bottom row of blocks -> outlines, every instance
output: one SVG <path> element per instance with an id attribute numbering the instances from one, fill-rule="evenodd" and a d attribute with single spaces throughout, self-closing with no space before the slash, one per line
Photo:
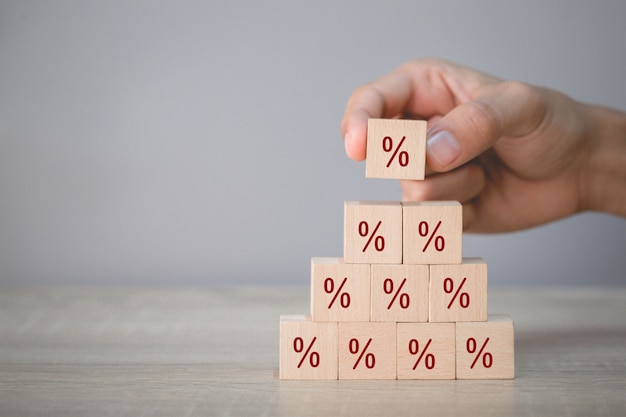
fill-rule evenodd
<path id="1" fill-rule="evenodd" d="M 514 379 L 514 333 L 512 319 L 503 315 L 489 315 L 487 322 L 427 323 L 350 322 L 313 322 L 306 315 L 280 317 L 280 364 L 279 375 L 282 379 Z"/>

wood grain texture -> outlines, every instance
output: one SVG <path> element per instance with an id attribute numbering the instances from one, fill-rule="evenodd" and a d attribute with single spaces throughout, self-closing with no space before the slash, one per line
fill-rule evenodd
<path id="1" fill-rule="evenodd" d="M 344 201 L 344 258 L 346 263 L 372 263 L 401 264 L 403 247 L 402 232 L 403 211 L 401 203 L 394 201 Z"/>
<path id="2" fill-rule="evenodd" d="M 369 118 L 368 123 L 366 153 L 366 178 L 383 178 L 402 179 L 423 180 L 425 175 L 426 136 L 427 122 L 423 120 L 389 119 L 377 119 Z"/>
<path id="3" fill-rule="evenodd" d="M 338 379 L 396 379 L 396 323 L 390 322 L 339 322 L 338 327 Z"/>
<path id="4" fill-rule="evenodd" d="M 338 360 L 337 351 L 337 322 L 312 322 L 310 316 L 302 315 L 281 315 L 280 320 L 280 351 L 279 378 L 284 379 L 337 379 Z"/>
<path id="5" fill-rule="evenodd" d="M 342 258 L 334 257 L 313 257 L 311 261 L 311 284 L 310 288 L 311 300 L 311 316 L 314 321 L 370 321 L 370 303 L 371 269 L 369 264 L 353 264 L 345 263 Z"/>
<path id="6" fill-rule="evenodd" d="M 397 332 L 397 379 L 456 379 L 456 345 L 455 340 L 456 328 L 455 323 L 398 323 Z"/>
<path id="7" fill-rule="evenodd" d="M 403 264 L 460 264 L 462 259 L 462 205 L 457 201 L 427 201 L 423 202 L 402 202 L 403 212 Z"/>
<path id="8" fill-rule="evenodd" d="M 462 264 L 446 265 L 430 265 L 429 296 L 429 321 L 438 322 L 487 321 L 488 312 L 488 266 L 482 258 L 463 258 Z"/>
<path id="9" fill-rule="evenodd" d="M 429 288 L 429 267 L 424 265 L 371 264 L 371 321 L 416 322 L 428 322 L 429 299 L 428 294 Z"/>
<path id="10" fill-rule="evenodd" d="M 510 317 L 505 315 L 489 315 L 487 322 L 462 322 L 456 323 L 456 360 L 457 368 L 456 373 L 458 379 L 511 379 L 515 377 L 514 352 L 514 324 Z"/>
<path id="11" fill-rule="evenodd" d="M 309 310 L 309 290 L 307 285 L 299 287 L 253 287 L 194 289 L 0 288 L 0 416 L 174 416 L 295 416 L 345 415 L 366 416 L 460 415 L 501 416 L 563 415 L 574 416 L 622 416 L 626 408 L 626 288 L 526 288 L 512 289 L 490 288 L 489 310 L 508 313 L 515 323 L 515 380 L 371 381 L 332 380 L 328 381 L 290 381 L 278 379 L 279 347 L 279 315 L 305 313 Z"/>

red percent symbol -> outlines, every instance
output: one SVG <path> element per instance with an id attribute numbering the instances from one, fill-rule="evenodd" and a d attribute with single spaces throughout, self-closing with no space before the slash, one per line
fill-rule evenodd
<path id="1" fill-rule="evenodd" d="M 470 303 L 470 295 L 466 292 L 459 294 L 467 279 L 467 277 L 464 277 L 451 299 L 447 306 L 447 309 L 450 309 L 458 295 L 459 298 L 459 303 L 462 308 L 468 308 Z M 448 277 L 443 280 L 443 289 L 446 294 L 451 294 L 454 290 L 454 282 L 452 278 Z"/>
<path id="2" fill-rule="evenodd" d="M 426 354 L 431 343 L 433 339 L 428 339 L 426 344 L 420 354 L 419 343 L 417 339 L 411 339 L 409 342 L 408 349 L 410 354 L 416 356 L 419 352 L 419 356 L 412 369 L 415 370 L 418 366 L 424 357 L 424 365 L 429 371 L 435 367 L 435 356 L 431 353 Z"/>
<path id="3" fill-rule="evenodd" d="M 482 364 L 484 368 L 491 368 L 493 361 L 493 355 L 489 352 L 483 352 L 488 343 L 491 338 L 487 337 L 482 345 L 479 349 L 469 369 L 473 369 L 479 359 L 482 357 Z M 477 342 L 475 338 L 468 338 L 466 342 L 466 351 L 471 354 L 475 353 L 477 349 Z"/>
<path id="4" fill-rule="evenodd" d="M 383 283 L 383 290 L 385 294 L 389 295 L 393 294 L 392 298 L 388 305 L 387 310 L 390 310 L 393 305 L 399 296 L 399 304 L 402 309 L 407 309 L 410 304 L 410 299 L 408 293 L 400 293 L 407 280 L 405 277 L 397 289 L 394 294 L 394 284 L 392 278 L 386 278 Z"/>
<path id="5" fill-rule="evenodd" d="M 440 252 L 445 249 L 445 238 L 441 235 L 437 235 L 437 232 L 443 221 L 439 221 L 436 225 L 434 230 L 430 234 L 429 229 L 429 224 L 425 221 L 421 221 L 418 225 L 418 234 L 422 237 L 428 237 L 427 241 L 422 250 L 424 253 L 430 245 L 434 238 L 434 247 L 436 251 Z"/>
<path id="6" fill-rule="evenodd" d="M 382 223 L 383 222 L 379 220 L 371 234 L 369 232 L 369 225 L 367 221 L 360 221 L 358 228 L 358 232 L 361 237 L 368 237 L 367 241 L 365 245 L 362 249 L 362 253 L 366 251 L 373 239 L 374 242 L 374 247 L 376 251 L 381 252 L 384 250 L 385 245 L 385 241 L 383 235 L 377 235 L 378 230 Z"/>
<path id="7" fill-rule="evenodd" d="M 302 365 L 307 357 L 309 358 L 309 363 L 312 368 L 315 368 L 319 366 L 320 359 L 319 352 L 313 351 L 312 353 L 311 350 L 316 340 L 315 336 L 310 343 L 306 348 L 306 350 L 302 356 L 296 368 L 301 368 Z M 305 350 L 304 345 L 304 340 L 300 337 L 295 337 L 293 344 L 294 351 L 297 353 L 301 353 Z"/>
<path id="8" fill-rule="evenodd" d="M 384 152 L 388 153 L 393 151 L 391 156 L 386 165 L 388 169 L 396 157 L 398 157 L 398 162 L 401 167 L 406 167 L 409 162 L 409 155 L 407 151 L 400 151 L 401 148 L 406 138 L 404 135 L 399 143 L 394 150 L 393 139 L 387 135 L 383 140 L 382 145 Z"/>
<path id="9" fill-rule="evenodd" d="M 350 305 L 350 294 L 347 292 L 342 292 L 342 290 L 347 281 L 347 277 L 345 276 L 339 287 L 335 292 L 335 283 L 332 277 L 327 277 L 324 282 L 324 291 L 328 294 L 334 294 L 327 308 L 330 309 L 339 297 L 339 303 L 342 308 L 348 308 Z"/>
<path id="10" fill-rule="evenodd" d="M 365 357 L 364 363 L 367 369 L 371 369 L 375 367 L 375 355 L 372 353 L 367 353 L 367 351 L 373 338 L 369 338 L 369 339 L 361 351 L 359 348 L 359 342 L 357 338 L 352 338 L 349 342 L 349 352 L 354 355 L 359 355 L 352 369 L 355 370 L 359 364 L 361 360 Z"/>

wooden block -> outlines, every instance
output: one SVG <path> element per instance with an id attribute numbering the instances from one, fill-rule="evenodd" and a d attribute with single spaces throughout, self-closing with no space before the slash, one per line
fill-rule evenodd
<path id="1" fill-rule="evenodd" d="M 455 337 L 456 327 L 454 323 L 397 323 L 397 379 L 455 379 L 456 373 L 456 350 Z"/>
<path id="2" fill-rule="evenodd" d="M 457 379 L 513 379 L 515 374 L 514 356 L 514 328 L 512 320 L 507 315 L 489 315 L 488 322 L 470 322 L 456 323 L 456 347 Z"/>
<path id="3" fill-rule="evenodd" d="M 344 206 L 344 258 L 346 263 L 381 263 L 398 264 L 402 263 L 402 206 L 400 202 L 377 201 L 345 201 Z"/>
<path id="4" fill-rule="evenodd" d="M 344 263 L 342 258 L 329 258 L 315 257 L 311 259 L 311 316 L 314 321 L 370 321 L 370 302 L 371 268 L 369 264 L 350 264 Z"/>
<path id="5" fill-rule="evenodd" d="M 423 265 L 371 264 L 371 321 L 412 322 L 428 322 L 428 299 L 429 266 Z"/>
<path id="6" fill-rule="evenodd" d="M 387 178 L 423 180 L 425 175 L 426 133 L 427 129 L 427 121 L 417 120 L 391 119 L 368 119 L 366 154 L 366 178 Z"/>
<path id="7" fill-rule="evenodd" d="M 487 272 L 487 265 L 482 258 L 463 258 L 463 263 L 458 265 L 430 265 L 429 308 L 429 322 L 438 322 L 486 321 L 488 316 L 487 299 L 487 289 L 488 285 Z"/>
<path id="8" fill-rule="evenodd" d="M 337 341 L 338 329 L 337 323 L 331 322 L 313 322 L 309 316 L 301 315 L 281 315 L 280 320 L 280 349 L 279 379 L 337 379 L 338 369 Z"/>
<path id="9" fill-rule="evenodd" d="M 456 201 L 434 201 L 432 202 L 408 202 L 402 203 L 403 207 L 403 264 L 460 264 L 462 257 L 462 205 Z"/>
<path id="10" fill-rule="evenodd" d="M 396 379 L 396 324 L 388 322 L 340 322 L 338 329 L 338 373 L 339 379 Z"/>

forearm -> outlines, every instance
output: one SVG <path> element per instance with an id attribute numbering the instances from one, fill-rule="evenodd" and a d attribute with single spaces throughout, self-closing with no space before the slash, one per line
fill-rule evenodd
<path id="1" fill-rule="evenodd" d="M 626 113 L 598 106 L 586 105 L 581 105 L 587 117 L 589 127 L 587 133 L 591 151 L 589 156 L 587 169 L 582 182 L 581 197 L 582 195 L 581 209 L 588 210 L 600 211 L 626 217 Z"/>

